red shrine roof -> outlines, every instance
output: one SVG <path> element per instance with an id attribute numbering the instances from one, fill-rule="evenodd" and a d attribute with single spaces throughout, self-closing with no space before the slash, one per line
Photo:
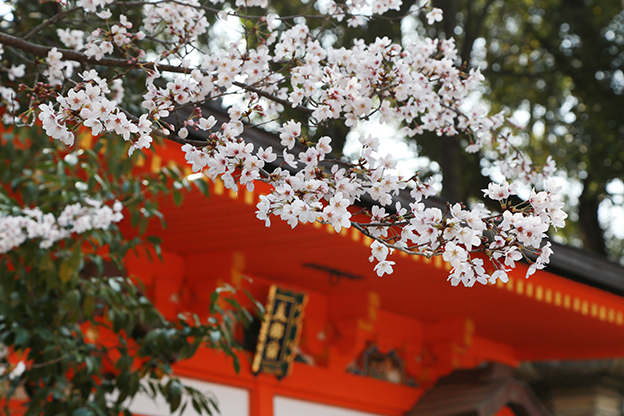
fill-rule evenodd
<path id="1" fill-rule="evenodd" d="M 269 229 L 254 216 L 259 195 L 268 191 L 268 185 L 258 184 L 253 192 L 242 189 L 237 195 L 223 187 L 222 181 L 209 182 L 210 198 L 206 198 L 197 191 L 187 195 L 181 207 L 177 207 L 170 201 L 163 201 L 161 208 L 169 226 L 163 230 L 154 222 L 147 231 L 162 236 L 164 249 L 193 260 L 186 265 L 189 274 L 199 276 L 214 260 L 233 252 L 241 253 L 245 260 L 246 273 L 323 294 L 330 299 L 330 310 L 339 315 L 347 314 L 340 306 L 354 303 L 362 293 L 378 293 L 382 309 L 427 324 L 464 317 L 474 323 L 474 336 L 511 347 L 510 354 L 519 360 L 576 359 L 620 356 L 623 352 L 624 338 L 624 297 L 545 271 L 540 271 L 525 280 L 526 265 L 520 265 L 510 275 L 509 283 L 468 288 L 451 286 L 446 280 L 450 266 L 439 257 L 429 260 L 417 256 L 391 255 L 396 264 L 394 273 L 378 279 L 369 261 L 371 240 L 351 228 L 336 234 L 331 227 L 318 224 L 299 225 L 294 229 L 276 217 Z M 329 272 L 305 266 L 311 264 L 345 272 L 362 279 L 333 278 Z M 166 154 L 179 159 L 173 144 Z M 592 275 L 580 276 L 587 281 L 601 274 L 599 269 Z M 582 257 L 568 258 L 570 264 L 578 263 Z M 609 264 L 609 272 L 624 269 Z M 561 256 L 570 256 L 569 249 L 556 260 L 562 262 Z"/>

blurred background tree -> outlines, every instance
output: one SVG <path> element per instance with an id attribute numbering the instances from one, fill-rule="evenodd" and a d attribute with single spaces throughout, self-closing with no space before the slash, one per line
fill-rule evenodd
<path id="1" fill-rule="evenodd" d="M 109 205 L 116 200 L 121 201 L 134 230 L 122 233 L 116 223 L 105 229 L 93 229 L 42 247 L 40 238 L 30 239 L 0 256 L 0 393 L 4 408 L 0 413 L 9 414 L 10 397 L 25 399 L 25 415 L 128 415 L 132 397 L 139 393 L 163 397 L 172 411 L 190 405 L 205 413 L 213 413 L 216 407 L 214 399 L 184 384 L 173 374 L 172 363 L 191 357 L 200 346 L 225 351 L 238 367 L 237 348 L 230 319 L 220 305 L 218 291 L 210 298 L 210 321 L 203 322 L 190 313 L 172 320 L 165 318 L 148 298 L 140 281 L 124 272 L 123 257 L 131 250 L 160 258 L 160 238 L 144 234 L 148 220 L 162 218 L 158 208 L 158 198 L 171 195 L 176 203 L 181 203 L 184 191 L 196 186 L 207 194 L 207 184 L 201 181 L 190 183 L 176 165 L 168 165 L 156 171 L 137 171 L 123 141 L 105 136 L 94 138 L 87 131 L 81 131 L 74 149 L 47 137 L 39 127 L 22 127 L 0 132 L 0 214 L 20 216 L 24 207 L 38 206 L 44 213 L 58 213 L 67 205 L 97 200 Z M 238 308 L 232 312 L 244 323 L 249 315 L 232 296 L 234 288 L 219 288 L 219 292 Z"/>
<path id="2" fill-rule="evenodd" d="M 313 2 L 308 2 L 307 23 L 317 29 L 321 41 L 364 39 L 369 42 L 382 35 L 407 44 L 413 35 L 455 39 L 461 60 L 468 66 L 481 68 L 488 84 L 481 94 L 495 112 L 502 110 L 515 117 L 524 129 L 518 136 L 523 140 L 517 144 L 539 164 L 551 154 L 567 178 L 568 225 L 554 236 L 558 241 L 609 255 L 613 260 L 624 259 L 624 238 L 620 230 L 624 227 L 624 115 L 624 15 L 622 1 L 559 0 L 432 0 L 431 5 L 444 10 L 444 20 L 432 26 L 423 25 L 424 13 L 411 13 L 427 2 L 404 1 L 400 11 L 393 11 L 383 19 L 377 19 L 360 28 L 325 26 Z M 440 174 L 442 178 L 442 195 L 451 201 L 482 200 L 482 190 L 498 173 L 484 155 L 470 155 L 462 150 L 462 137 L 437 137 L 427 134 L 417 137 L 417 154 L 437 163 L 422 165 L 421 176 Z M 330 134 L 339 149 L 346 142 L 349 129 L 340 121 L 327 126 L 318 126 L 317 134 Z M 284 0 L 272 3 L 282 15 L 294 15 L 299 2 Z M 292 111 L 293 118 L 304 119 L 309 116 Z"/>
<path id="3" fill-rule="evenodd" d="M 622 116 L 624 81 L 624 15 L 620 1 L 545 0 L 541 1 L 464 1 L 440 0 L 433 3 L 445 11 L 445 19 L 436 29 L 440 36 L 454 35 L 458 39 L 462 60 L 482 69 L 490 87 L 483 93 L 495 112 L 503 108 L 517 118 L 524 128 L 522 146 L 535 161 L 542 162 L 551 154 L 566 174 L 570 184 L 568 198 L 569 225 L 557 234 L 561 242 L 579 246 L 620 260 L 623 256 L 622 238 L 617 233 L 622 224 L 607 216 L 610 206 L 622 206 L 624 199 L 622 192 L 624 149 L 624 120 Z M 491 176 L 495 171 L 485 162 L 463 157 L 454 144 L 447 145 L 430 141 L 431 146 L 423 146 L 423 153 L 439 161 L 444 179 L 444 195 L 454 200 L 478 195 L 483 183 L 481 176 Z M 462 176 L 462 171 L 475 174 Z"/>
<path id="4" fill-rule="evenodd" d="M 622 206 L 623 201 L 621 182 L 624 177 L 624 118 L 622 112 L 624 105 L 624 17 L 621 1 L 596 1 L 568 0 L 567 1 L 505 2 L 505 9 L 501 17 L 503 24 L 487 23 L 490 41 L 485 44 L 487 67 L 485 73 L 492 87 L 487 96 L 498 107 L 506 107 L 514 111 L 520 108 L 526 115 L 526 148 L 538 158 L 551 153 L 580 192 L 574 192 L 569 201 L 572 225 L 562 235 L 564 241 L 575 244 L 580 240 L 585 248 L 601 253 L 609 253 L 614 259 L 623 258 L 622 241 L 613 231 L 624 226 L 608 219 L 606 214 L 610 205 Z"/>

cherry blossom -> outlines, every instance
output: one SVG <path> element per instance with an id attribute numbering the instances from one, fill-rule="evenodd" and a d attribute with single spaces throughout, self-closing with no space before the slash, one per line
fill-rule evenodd
<path id="1" fill-rule="evenodd" d="M 68 12 L 76 5 L 99 23 L 79 28 L 57 28 L 58 47 L 42 47 L 46 52 L 38 64 L 50 90 L 27 102 L 13 86 L 0 86 L 5 124 L 36 117 L 49 137 L 72 146 L 76 127 L 85 125 L 95 136 L 108 133 L 128 141 L 128 154 L 150 147 L 156 134 L 181 143 L 181 150 L 192 171 L 223 182 L 226 187 L 237 192 L 241 186 L 253 192 L 256 180 L 271 184 L 271 193 L 261 196 L 256 215 L 268 228 L 274 215 L 292 226 L 314 222 L 328 224 L 337 232 L 352 227 L 372 239 L 370 260 L 379 277 L 393 272 L 392 252 L 429 257 L 440 256 L 452 266 L 449 279 L 452 285 L 489 284 L 508 280 L 507 274 L 522 258 L 530 262 L 528 275 L 546 266 L 552 251 L 545 239 L 550 227 L 563 227 L 566 216 L 559 196 L 560 188 L 553 179 L 556 167 L 550 157 L 541 169 L 515 148 L 504 114 L 488 115 L 485 105 L 468 98 L 484 79 L 478 68 L 463 69 L 453 40 L 420 38 L 403 45 L 382 37 L 369 44 L 359 39 L 349 46 L 323 41 L 304 19 L 283 19 L 272 11 L 267 16 L 247 15 L 247 7 L 268 8 L 266 0 L 237 0 L 233 5 L 212 1 L 214 8 L 203 5 L 196 0 L 148 2 L 134 2 L 121 12 L 111 0 L 69 0 L 58 5 Z M 367 120 L 400 126 L 396 134 L 409 139 L 429 131 L 438 136 L 457 136 L 460 132 L 470 139 L 467 152 L 486 152 L 506 179 L 483 190 L 484 197 L 501 207 L 493 212 L 481 204 L 449 204 L 446 209 L 430 206 L 428 199 L 436 194 L 434 183 L 415 175 L 406 179 L 395 174 L 396 157 L 381 153 L 380 138 L 372 131 L 358 138 L 359 151 L 352 160 L 334 159 L 331 136 L 315 137 L 316 130 L 337 120 L 354 129 Z M 0 245 L 5 252 L 33 237 L 48 245 L 72 234 L 114 223 L 121 213 L 112 209 L 99 223 L 86 211 L 105 210 L 106 206 L 82 206 L 67 207 L 58 218 L 31 208 L 18 216 L 0 216 L 10 231 Z M 363 0 L 341 3 L 326 1 L 316 4 L 325 19 L 357 26 L 390 10 L 400 10 L 401 0 Z M 243 17 L 254 23 L 258 40 L 250 43 L 242 36 L 220 47 L 200 43 L 209 28 L 209 13 L 230 24 Z M 246 135 L 255 123 L 277 134 L 274 145 L 264 148 L 247 142 Z M 225 121 L 219 124 L 206 103 L 225 102 Z M 415 9 L 412 13 L 425 13 L 429 25 L 442 20 L 441 9 Z M 289 106 L 309 115 L 309 120 L 291 120 L 283 114 Z M 528 200 L 513 206 L 521 185 L 533 187 Z M 23 76 L 24 65 L 16 65 L 7 71 L 11 81 Z M 126 86 L 143 78 L 140 95 L 126 93 Z M 73 70 L 87 62 L 91 68 L 112 67 L 115 71 Z M 21 44 L 0 33 L 1 42 L 19 48 Z M 30 107 L 18 118 L 20 106 L 28 102 Z M 492 271 L 487 273 L 484 260 L 490 262 Z M 132 23 L 138 14 L 141 18 L 138 26 Z"/>
<path id="2" fill-rule="evenodd" d="M 434 22 L 439 22 L 443 20 L 443 14 L 441 9 L 437 8 L 433 8 L 430 12 L 428 12 L 426 16 L 428 20 L 428 24 L 430 25 L 436 23 Z"/>
<path id="3" fill-rule="evenodd" d="M 99 201 L 85 197 L 86 204 L 77 203 L 65 206 L 57 217 L 52 213 L 44 213 L 38 208 L 24 209 L 20 215 L 7 215 L 0 212 L 0 229 L 4 230 L 0 234 L 0 254 L 5 253 L 19 246 L 28 240 L 38 239 L 40 248 L 48 248 L 58 241 L 70 237 L 73 233 L 80 234 L 96 229 L 107 230 L 111 224 L 120 222 L 123 218 L 122 210 L 123 206 L 119 201 L 115 201 L 111 207 L 104 205 Z"/>

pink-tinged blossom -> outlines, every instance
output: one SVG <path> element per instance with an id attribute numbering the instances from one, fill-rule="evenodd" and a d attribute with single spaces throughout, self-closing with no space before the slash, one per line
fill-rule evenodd
<path id="1" fill-rule="evenodd" d="M 369 261 L 377 260 L 378 262 L 385 261 L 389 252 L 389 250 L 387 246 L 383 244 L 376 240 L 371 244 L 371 256 L 369 259 Z"/>
<path id="2" fill-rule="evenodd" d="M 203 117 L 199 119 L 198 127 L 202 130 L 206 131 L 212 129 L 212 127 L 216 124 L 216 120 L 214 116 L 210 116 L 207 118 L 203 118 Z"/>
<path id="3" fill-rule="evenodd" d="M 13 65 L 12 65 L 8 72 L 8 76 L 9 80 L 13 81 L 18 78 L 22 78 L 25 74 L 25 64 L 21 64 L 17 66 Z"/>
<path id="4" fill-rule="evenodd" d="M 57 34 L 60 40 L 66 48 L 77 50 L 83 49 L 84 45 L 84 32 L 80 30 L 71 30 L 68 28 L 64 29 L 57 29 Z"/>
<path id="5" fill-rule="evenodd" d="M 270 163 L 276 160 L 277 156 L 273 151 L 272 147 L 269 146 L 267 149 L 262 149 L 264 148 L 260 147 L 257 154 L 259 158 L 260 158 L 266 162 L 266 163 Z"/>
<path id="6" fill-rule="evenodd" d="M 291 167 L 291 168 L 296 169 L 297 167 L 298 162 L 295 159 L 294 155 L 291 154 L 286 152 L 286 150 L 283 151 L 283 155 L 284 163 L 285 163 Z"/>
<path id="7" fill-rule="evenodd" d="M 39 246 L 43 249 L 49 248 L 58 241 L 69 238 L 75 233 L 80 234 L 97 229 L 108 229 L 113 223 L 117 223 L 123 219 L 121 211 L 123 207 L 119 201 L 115 201 L 112 208 L 107 205 L 103 205 L 100 201 L 86 199 L 87 204 L 83 205 L 79 203 L 65 206 L 57 217 L 51 213 L 43 213 L 39 208 L 29 209 L 24 209 L 20 215 L 9 215 L 0 212 L 0 227 L 3 231 L 0 235 L 0 254 L 6 253 L 18 247 L 28 240 L 39 240 Z"/>
<path id="8" fill-rule="evenodd" d="M 59 48 L 52 48 L 45 59 L 44 75 L 52 85 L 68 84 L 36 109 L 46 135 L 73 144 L 73 129 L 82 124 L 94 134 L 112 133 L 129 142 L 129 153 L 150 146 L 154 132 L 177 135 L 187 141 L 190 129 L 206 131 L 204 147 L 181 146 L 186 160 L 194 172 L 202 172 L 211 179 L 221 178 L 228 189 L 237 190 L 239 184 L 251 191 L 257 179 L 269 183 L 273 190 L 259 202 L 257 216 L 269 227 L 272 214 L 294 227 L 299 223 L 319 221 L 330 224 L 338 232 L 351 226 L 351 205 L 363 200 L 371 201 L 370 218 L 359 225 L 376 238 L 385 238 L 370 248 L 378 275 L 391 273 L 393 263 L 385 260 L 392 247 L 427 256 L 441 255 L 454 266 L 448 278 L 452 285 L 507 281 L 506 269 L 514 267 L 523 251 L 539 255 L 528 272 L 543 268 L 549 260 L 550 247 L 543 244 L 549 227 L 563 227 L 566 216 L 559 195 L 561 188 L 551 179 L 555 168 L 551 157 L 541 171 L 512 147 L 508 136 L 499 133 L 505 121 L 503 114 L 487 115 L 487 107 L 468 98 L 484 79 L 479 70 L 461 71 L 455 63 L 459 55 L 454 41 L 424 38 L 401 45 L 385 37 L 368 44 L 361 39 L 346 47 L 323 45 L 304 22 L 282 25 L 279 16 L 272 14 L 265 20 L 272 34 L 259 46 L 231 43 L 202 56 L 200 66 L 183 53 L 196 49 L 194 41 L 210 27 L 199 0 L 147 3 L 140 32 L 132 33 L 132 23 L 122 14 L 115 17 L 106 7 L 113 0 L 80 0 L 77 4 L 99 19 L 107 19 L 106 26 L 57 31 L 59 46 L 74 50 L 96 60 L 104 59 L 117 48 L 130 61 L 155 56 L 153 65 L 137 64 L 132 71 L 144 71 L 145 86 L 135 106 L 120 107 L 136 98 L 123 92 L 128 83 L 143 78 L 120 76 L 110 80 L 101 77 L 95 69 L 71 77 L 74 64 L 64 61 Z M 501 202 L 500 212 L 489 212 L 482 203 L 468 209 L 457 203 L 444 210 L 425 207 L 424 200 L 436 194 L 434 184 L 428 180 L 400 178 L 391 172 L 396 166 L 395 156 L 379 154 L 381 138 L 362 135 L 354 160 L 330 161 L 331 137 L 314 137 L 315 123 L 328 124 L 339 119 L 352 128 L 367 120 L 402 125 L 396 135 L 407 137 L 433 132 L 432 137 L 464 134 L 472 139 L 465 150 L 496 155 L 495 167 L 507 178 L 518 177 L 520 182 L 535 184 L 528 201 L 519 207 L 508 206 L 512 195 L 516 195 L 517 183 L 512 181 L 487 185 L 484 196 Z M 400 9 L 401 0 L 337 2 L 330 0 L 321 7 L 330 18 L 356 26 L 364 24 L 374 15 Z M 278 154 L 270 147 L 256 149 L 246 141 L 246 123 L 262 125 L 279 133 L 281 167 L 265 170 L 265 164 L 277 161 Z M 217 127 L 215 116 L 202 117 L 203 103 L 232 95 L 225 122 Z M 15 90 L 0 85 L 1 106 L 6 109 L 3 120 L 10 122 L 20 104 Z M 309 129 L 303 129 L 300 121 L 283 119 L 284 106 L 302 106 L 311 115 Z M 496 271 L 489 275 L 473 251 L 488 251 Z M 410 210 L 395 205 L 398 192 L 409 187 L 411 200 L 403 204 Z M 268 7 L 266 0 L 235 0 L 241 6 Z M 435 8 L 426 15 L 430 25 L 442 19 L 442 11 Z M 54 217 L 37 213 L 42 223 L 54 223 Z M 84 218 L 73 223 L 78 231 L 90 223 Z M 20 66 L 10 68 L 9 77 L 19 78 Z M 224 20 L 236 12 L 222 10 L 216 14 Z M 163 71 L 164 65 L 177 65 L 180 71 Z M 183 115 L 182 108 L 197 109 Z M 167 45 L 176 45 L 175 56 Z M 169 58 L 179 55 L 180 64 Z M 148 36 L 156 41 L 142 42 Z M 486 230 L 491 239 L 482 238 Z"/>
<path id="9" fill-rule="evenodd" d="M 495 200 L 505 200 L 511 195 L 515 195 L 516 191 L 517 185 L 513 184 L 511 185 L 505 181 L 500 185 L 493 183 L 489 183 L 488 188 L 483 190 L 484 195 L 489 198 Z"/>
<path id="10" fill-rule="evenodd" d="M 282 126 L 281 132 L 280 134 L 281 144 L 289 149 L 292 149 L 299 138 L 301 133 L 301 123 L 290 120 Z"/>
<path id="11" fill-rule="evenodd" d="M 391 266 L 395 265 L 395 263 L 394 261 L 381 261 L 375 265 L 374 269 L 379 277 L 381 277 L 385 274 L 389 274 L 393 273 L 393 267 Z"/>
<path id="12" fill-rule="evenodd" d="M 495 284 L 498 279 L 504 283 L 507 283 L 509 280 L 507 273 L 503 270 L 497 270 L 492 273 L 492 274 L 489 279 L 490 283 Z"/>
<path id="13" fill-rule="evenodd" d="M 85 11 L 93 13 L 100 7 L 107 5 L 113 2 L 113 0 L 79 0 L 78 5 L 84 7 Z"/>
<path id="14" fill-rule="evenodd" d="M 443 259 L 451 264 L 455 268 L 457 268 L 468 259 L 468 253 L 464 249 L 452 242 L 448 242 L 445 246 L 443 257 Z"/>

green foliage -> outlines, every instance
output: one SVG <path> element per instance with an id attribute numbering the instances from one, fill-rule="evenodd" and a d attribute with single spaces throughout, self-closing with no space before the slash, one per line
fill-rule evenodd
<path id="1" fill-rule="evenodd" d="M 624 66 L 624 15 L 620 1 L 566 1 L 544 0 L 532 2 L 506 2 L 500 17 L 506 24 L 492 26 L 488 34 L 489 45 L 487 51 L 488 69 L 485 76 L 491 81 L 490 99 L 499 105 L 515 109 L 521 104 L 530 116 L 527 128 L 528 148 L 538 161 L 550 153 L 572 179 L 581 183 L 584 189 L 577 203 L 571 206 L 573 223 L 564 236 L 568 241 L 582 240 L 585 247 L 604 253 L 608 247 L 614 258 L 622 258 L 621 244 L 601 232 L 597 212 L 602 200 L 615 197 L 607 192 L 607 184 L 614 179 L 624 179 L 624 120 L 621 116 L 621 109 L 624 104 L 622 73 Z"/>
<path id="2" fill-rule="evenodd" d="M 233 288 L 219 290 L 211 300 L 212 316 L 208 322 L 200 322 L 196 315 L 181 315 L 174 321 L 166 320 L 145 295 L 140 283 L 124 276 L 122 259 L 129 250 L 143 250 L 148 245 L 160 254 L 160 239 L 155 236 L 142 237 L 141 233 L 133 232 L 128 240 L 115 224 L 106 230 L 93 230 L 58 242 L 48 249 L 40 248 L 39 241 L 30 240 L 0 257 L 0 342 L 7 347 L 11 362 L 24 361 L 27 369 L 19 376 L 11 375 L 10 367 L 0 375 L 1 397 L 12 398 L 19 388 L 27 393 L 26 415 L 109 415 L 130 414 L 126 407 L 132 397 L 141 392 L 153 397 L 160 395 L 165 398 L 173 412 L 191 404 L 196 410 L 211 414 L 216 410 L 214 401 L 193 388 L 183 385 L 171 371 L 173 362 L 191 357 L 201 345 L 220 350 L 234 358 L 234 364 L 238 369 L 237 344 L 232 334 L 230 313 L 239 314 L 246 320 L 248 312 L 232 299 L 228 299 L 232 312 L 225 311 L 216 304 L 222 296 L 232 295 Z M 59 213 L 65 205 L 84 200 L 86 196 L 107 202 L 121 200 L 139 232 L 145 230 L 149 219 L 163 217 L 158 210 L 157 198 L 173 193 L 176 202 L 181 202 L 184 192 L 192 187 L 177 167 L 169 166 L 155 173 L 133 174 L 133 161 L 126 157 L 127 147 L 122 141 L 98 137 L 92 148 L 68 148 L 53 142 L 33 126 L 2 134 L 0 150 L 0 213 L 18 215 L 24 207 L 38 206 L 45 212 Z M 206 194 L 208 189 L 203 182 L 198 187 Z"/>
<path id="3" fill-rule="evenodd" d="M 568 199 L 567 211 L 571 214 L 564 229 L 556 231 L 559 241 L 582 245 L 591 250 L 609 253 L 613 259 L 624 258 L 623 244 L 608 230 L 604 234 L 597 216 L 602 200 L 609 199 L 618 207 L 624 195 L 609 194 L 606 186 L 615 179 L 624 180 L 624 119 L 621 115 L 624 99 L 624 15 L 620 1 L 501 0 L 433 0 L 430 5 L 444 9 L 444 20 L 432 26 L 422 24 L 424 12 L 400 18 L 415 8 L 415 2 L 405 2 L 393 16 L 400 19 L 378 19 L 361 28 L 323 26 L 321 19 L 316 29 L 349 43 L 350 39 L 361 38 L 369 42 L 378 36 L 386 36 L 396 41 L 409 39 L 410 31 L 434 38 L 455 38 L 460 58 L 468 66 L 480 66 L 490 86 L 484 93 L 494 112 L 505 109 L 509 115 L 520 109 L 530 116 L 520 146 L 537 163 L 542 164 L 550 154 L 571 180 L 583 188 L 582 195 Z M 493 171 L 483 155 L 468 154 L 459 149 L 464 137 L 435 137 L 430 133 L 417 138 L 419 154 L 437 162 L 443 177 L 443 196 L 453 200 L 482 200 L 482 189 L 486 187 Z M 319 126 L 319 132 L 337 138 L 344 137 L 349 130 L 339 122 L 329 126 Z M 283 15 L 292 14 L 296 6 L 289 0 L 277 2 L 275 6 Z M 422 171 L 421 176 L 430 175 L 436 171 Z M 313 15 L 319 13 L 311 8 L 306 12 Z"/>

